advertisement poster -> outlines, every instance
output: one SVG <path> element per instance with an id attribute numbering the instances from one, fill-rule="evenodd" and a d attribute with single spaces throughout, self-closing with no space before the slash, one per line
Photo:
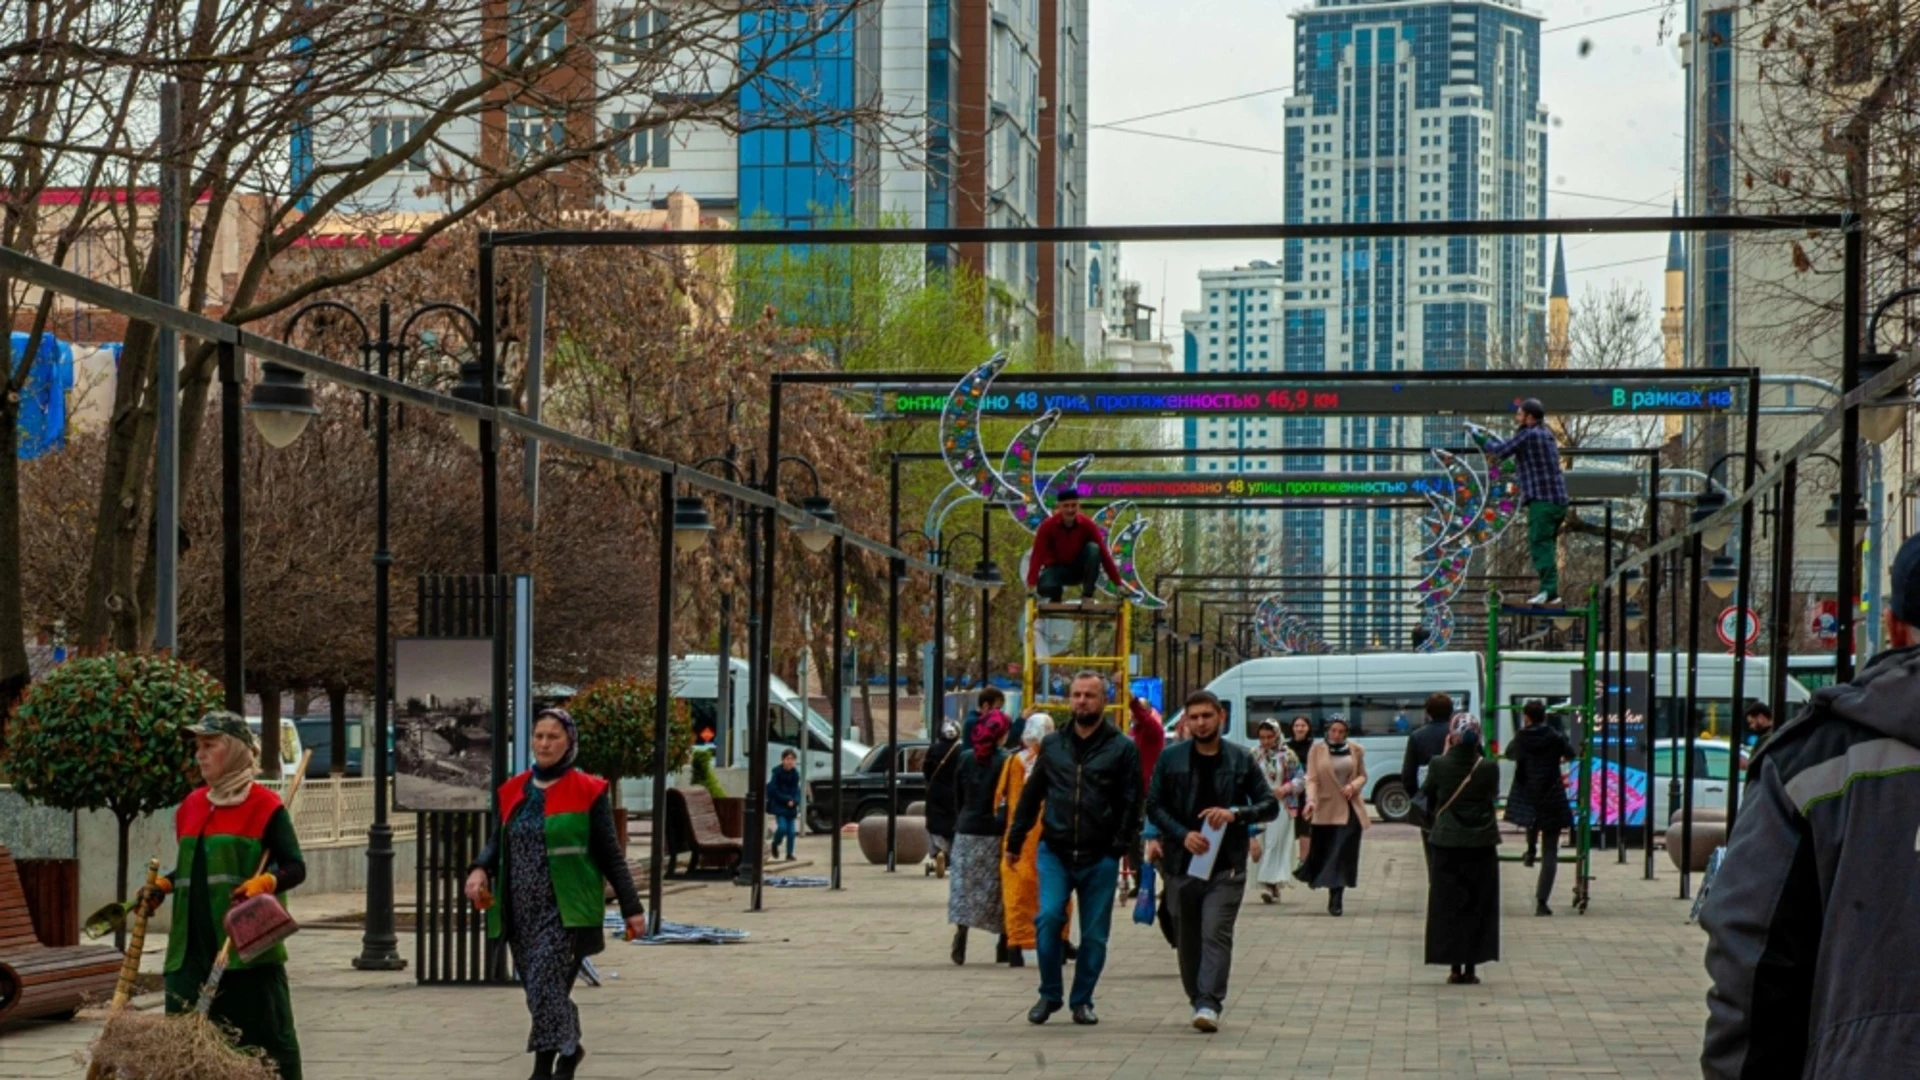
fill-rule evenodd
<path id="1" fill-rule="evenodd" d="M 1602 707 L 1596 719 L 1596 737 L 1606 744 L 1593 746 L 1591 767 L 1595 809 L 1593 823 L 1597 826 L 1625 823 L 1628 827 L 1643 826 L 1648 812 L 1647 681 L 1645 671 L 1615 674 L 1610 691 L 1601 687 Z M 1577 701 L 1584 695 L 1583 676 L 1577 671 L 1571 675 L 1571 692 Z M 1570 801 L 1577 799 L 1576 779 L 1571 768 L 1565 777 Z M 1620 743 L 1624 728 L 1625 752 L 1622 759 Z"/>
<path id="2" fill-rule="evenodd" d="M 395 642 L 394 693 L 395 808 L 412 812 L 487 811 L 491 797 L 493 646 L 491 638 L 402 638 Z"/>

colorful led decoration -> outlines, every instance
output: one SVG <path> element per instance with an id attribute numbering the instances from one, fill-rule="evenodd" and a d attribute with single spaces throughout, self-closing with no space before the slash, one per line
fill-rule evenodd
<path id="1" fill-rule="evenodd" d="M 981 443 L 980 429 L 982 402 L 993 379 L 1008 363 L 1008 356 L 1001 351 L 961 380 L 949 395 L 941 413 L 940 433 L 943 458 L 954 478 L 966 486 L 969 492 L 990 502 L 1001 504 L 1018 504 L 1024 500 L 993 468 Z"/>
<path id="2" fill-rule="evenodd" d="M 1050 510 L 1045 492 L 1039 492 L 1036 483 L 1036 464 L 1040 446 L 1061 415 L 1057 409 L 1044 414 L 1023 428 L 1010 443 L 1002 459 L 999 476 L 1022 498 L 1020 504 L 1009 508 L 1016 519 L 1030 532 L 1035 530 Z"/>

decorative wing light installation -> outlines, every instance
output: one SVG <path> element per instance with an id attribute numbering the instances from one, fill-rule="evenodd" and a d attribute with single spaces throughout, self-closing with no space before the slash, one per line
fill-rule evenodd
<path id="1" fill-rule="evenodd" d="M 1269 651 L 1285 654 L 1325 654 L 1333 650 L 1318 632 L 1300 615 L 1288 609 L 1278 594 L 1270 594 L 1262 599 L 1256 607 L 1254 617 L 1255 634 L 1261 645 Z"/>
<path id="2" fill-rule="evenodd" d="M 1031 534 L 1050 514 L 1059 493 L 1075 484 L 1095 459 L 1090 455 L 1074 460 L 1041 482 L 1036 468 L 1042 444 L 1061 416 L 1052 409 L 1025 426 L 1008 446 L 996 470 L 981 440 L 982 409 L 991 383 L 1008 362 L 1005 353 L 999 353 L 963 378 L 949 396 L 941 417 L 942 456 L 955 482 L 937 498 L 928 513 L 926 531 L 935 536 L 954 506 L 975 497 L 1006 506 L 1016 521 Z M 1104 507 L 1093 519 L 1112 537 L 1110 545 L 1123 579 L 1118 587 L 1103 580 L 1102 586 L 1111 596 L 1124 594 L 1136 605 L 1153 610 L 1165 607 L 1165 601 L 1151 593 L 1140 580 L 1133 552 L 1140 536 L 1151 524 L 1142 517 L 1115 531 L 1122 515 L 1133 509 L 1131 502 Z"/>
<path id="3" fill-rule="evenodd" d="M 978 499 L 1002 506 L 1031 534 L 1050 515 L 1059 492 L 1076 483 L 1095 460 L 1091 455 L 1076 459 L 1041 482 L 1037 466 L 1042 444 L 1061 418 L 1060 410 L 1050 410 L 1020 429 L 995 467 L 981 439 L 983 407 L 993 380 L 1009 363 L 1003 351 L 961 378 L 944 405 L 940 428 L 942 456 L 955 482 L 937 495 L 927 515 L 925 532 L 936 537 L 955 506 Z M 1447 497 L 1428 492 L 1431 509 L 1419 519 L 1425 541 L 1417 556 L 1428 569 L 1414 587 L 1427 636 L 1418 649 L 1424 652 L 1444 650 L 1450 642 L 1454 624 L 1450 603 L 1467 580 L 1475 552 L 1496 540 L 1512 523 L 1521 504 L 1514 463 L 1494 458 L 1488 451 L 1495 438 L 1486 428 L 1466 425 L 1484 463 L 1484 477 L 1461 457 L 1439 448 L 1431 451 L 1446 481 Z M 1167 605 L 1142 583 L 1134 555 L 1139 538 L 1152 524 L 1128 501 L 1104 505 L 1092 518 L 1107 534 L 1123 580 L 1117 585 L 1103 579 L 1099 586 L 1109 596 L 1125 596 L 1140 607 L 1159 609 Z M 1264 599 L 1256 615 L 1256 634 L 1270 651 L 1295 653 L 1329 652 L 1332 648 L 1304 618 L 1290 610 L 1274 595 Z"/>
<path id="4" fill-rule="evenodd" d="M 1470 424 L 1466 427 L 1486 466 L 1486 481 L 1481 484 L 1471 467 L 1457 456 L 1439 448 L 1432 452 L 1451 484 L 1451 505 L 1435 499 L 1435 510 L 1422 519 L 1430 540 L 1419 554 L 1434 565 L 1415 587 L 1422 610 L 1422 627 L 1428 634 L 1417 650 L 1427 652 L 1444 650 L 1450 642 L 1454 625 L 1450 602 L 1464 584 L 1475 552 L 1491 544 L 1513 523 L 1521 500 L 1514 461 L 1496 459 L 1488 450 L 1497 438 L 1484 427 Z"/>
<path id="5" fill-rule="evenodd" d="M 1002 504 L 1020 504 L 1024 497 L 1002 478 L 992 465 L 981 442 L 981 419 L 983 400 L 992 380 L 1008 363 L 1008 356 L 1002 351 L 960 380 L 950 395 L 941 415 L 940 430 L 942 453 L 953 476 L 973 494 L 990 502 Z"/>

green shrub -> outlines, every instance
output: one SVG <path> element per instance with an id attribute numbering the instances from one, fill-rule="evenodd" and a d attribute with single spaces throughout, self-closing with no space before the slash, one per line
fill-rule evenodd
<path id="1" fill-rule="evenodd" d="M 617 791 L 620 778 L 650 776 L 654 769 L 655 684 L 630 677 L 606 679 L 588 686 L 568 702 L 567 708 L 579 731 L 579 748 L 575 766 L 611 781 Z M 690 712 L 684 701 L 670 702 L 668 772 L 686 763 L 692 743 Z"/>
<path id="2" fill-rule="evenodd" d="M 190 738 L 181 728 L 224 704 L 222 685 L 209 673 L 168 656 L 117 652 L 67 660 L 29 687 L 12 712 L 6 744 L 6 769 L 15 788 L 25 799 L 63 810 L 109 810 L 119 823 L 118 894 L 128 896 L 128 832 L 135 819 L 175 806 L 198 784 Z"/>
<path id="3" fill-rule="evenodd" d="M 691 779 L 693 784 L 705 787 L 716 801 L 728 797 L 713 767 L 713 750 L 701 749 L 692 752 Z"/>

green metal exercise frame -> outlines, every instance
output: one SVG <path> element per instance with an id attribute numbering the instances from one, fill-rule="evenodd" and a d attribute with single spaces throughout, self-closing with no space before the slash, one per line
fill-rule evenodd
<path id="1" fill-rule="evenodd" d="M 1541 608 L 1503 605 L 1498 589 L 1488 591 L 1488 623 L 1483 691 L 1484 711 L 1490 720 L 1501 712 L 1518 712 L 1518 707 L 1497 700 L 1501 659 L 1499 627 L 1502 616 L 1585 621 L 1580 701 L 1551 711 L 1577 713 L 1579 720 L 1578 763 L 1573 852 L 1560 860 L 1576 864 L 1574 907 L 1579 914 L 1586 914 L 1590 898 L 1593 809 L 1592 745 L 1598 705 L 1596 650 L 1598 619 L 1597 589 L 1590 587 L 1585 607 Z M 1564 663 L 1560 657 L 1514 657 L 1513 663 Z M 1502 861 L 1521 861 L 1522 856 L 1502 856 Z"/>

